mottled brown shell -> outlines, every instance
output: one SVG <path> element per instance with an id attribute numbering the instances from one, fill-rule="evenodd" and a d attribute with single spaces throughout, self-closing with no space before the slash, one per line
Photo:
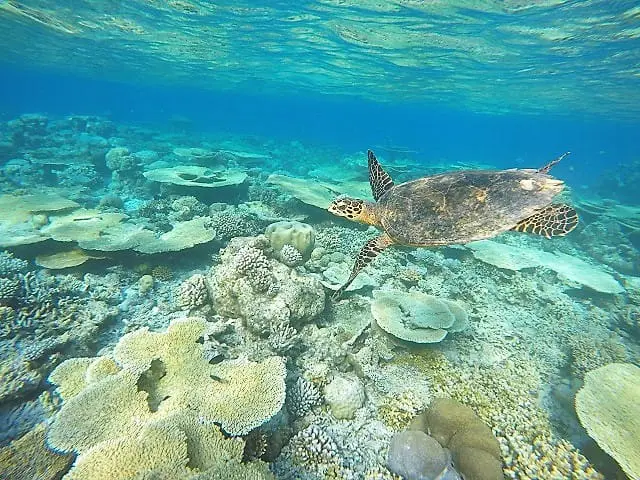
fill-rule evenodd
<path id="1" fill-rule="evenodd" d="M 550 204 L 552 200 L 563 188 L 563 182 L 535 170 L 513 169 L 496 171 L 484 170 L 461 171 L 426 177 L 394 186 L 381 197 L 376 205 L 375 215 L 389 236 L 396 242 L 403 245 L 424 246 L 463 243 L 489 238 L 511 229 L 520 221 L 530 216 L 540 209 Z"/>

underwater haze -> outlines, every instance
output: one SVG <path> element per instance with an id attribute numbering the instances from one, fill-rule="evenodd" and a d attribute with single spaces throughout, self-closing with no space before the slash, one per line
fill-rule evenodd
<path id="1" fill-rule="evenodd" d="M 0 479 L 120 479 L 485 480 L 640 479 L 640 7 L 636 1 L 405 0 L 227 1 L 183 0 L 0 0 L 0 397 Z"/>

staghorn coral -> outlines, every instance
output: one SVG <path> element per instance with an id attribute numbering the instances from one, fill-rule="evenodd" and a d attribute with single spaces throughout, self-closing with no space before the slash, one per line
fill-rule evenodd
<path id="1" fill-rule="evenodd" d="M 300 376 L 293 385 L 289 389 L 287 393 L 287 398 L 286 402 L 288 411 L 293 415 L 300 418 L 304 416 L 322 403 L 322 395 L 319 389 L 311 382 Z"/>
<path id="2" fill-rule="evenodd" d="M 44 271 L 30 272 L 18 273 L 15 278 L 20 280 L 20 292 L 13 298 L 11 306 L 0 307 L 0 341 L 10 342 L 11 348 L 0 348 L 0 379 L 3 387 L 0 391 L 0 402 L 13 398 L 15 399 L 42 388 L 42 381 L 59 361 L 70 356 L 87 354 L 94 344 L 97 334 L 106 323 L 118 313 L 118 309 L 92 297 L 94 292 L 92 286 L 71 276 L 48 274 Z"/>
<path id="3" fill-rule="evenodd" d="M 183 281 L 178 290 L 177 297 L 177 304 L 184 310 L 191 310 L 202 306 L 206 304 L 209 298 L 205 276 L 201 274 L 195 274 Z"/>

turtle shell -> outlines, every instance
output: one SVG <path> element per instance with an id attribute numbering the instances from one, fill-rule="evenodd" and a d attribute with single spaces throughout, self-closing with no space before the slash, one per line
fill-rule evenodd
<path id="1" fill-rule="evenodd" d="M 550 204 L 552 200 L 564 187 L 563 182 L 548 175 L 529 169 L 513 169 L 509 170 L 475 170 L 461 171 L 426 177 L 394 186 L 379 199 L 377 206 L 377 217 L 388 235 L 400 245 L 423 246 L 465 243 L 495 236 L 514 227 L 520 221 L 530 216 L 540 209 Z"/>

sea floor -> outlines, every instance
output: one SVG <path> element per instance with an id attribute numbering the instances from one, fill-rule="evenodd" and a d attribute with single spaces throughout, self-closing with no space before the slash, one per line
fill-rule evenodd
<path id="1" fill-rule="evenodd" d="M 0 469 L 10 478 L 56 478 L 71 469 L 65 478 L 353 478 L 382 479 L 401 478 L 387 469 L 390 441 L 438 398 L 449 398 L 469 407 L 490 430 L 499 449 L 493 460 L 506 479 L 606 478 L 638 478 L 632 446 L 607 440 L 616 426 L 575 400 L 577 391 L 597 405 L 597 372 L 607 364 L 636 365 L 640 362 L 640 208 L 599 197 L 580 198 L 572 188 L 562 199 L 576 206 L 582 223 L 566 237 L 550 239 L 510 232 L 486 242 L 429 249 L 389 248 L 365 269 L 339 301 L 329 296 L 347 278 L 359 248 L 378 231 L 331 216 L 325 208 L 340 193 L 370 198 L 365 152 L 344 152 L 338 147 L 239 135 L 198 133 L 185 118 L 163 127 L 120 124 L 92 115 L 54 118 L 30 113 L 0 125 L 0 420 Z M 451 169 L 488 167 L 460 162 L 420 162 L 409 152 L 388 148 L 377 156 L 396 182 Z M 638 418 L 638 406 L 618 397 L 613 413 Z M 466 474 L 466 478 L 495 478 L 489 465 L 484 472 Z M 456 468 L 463 468 L 460 450 L 449 444 Z"/>

